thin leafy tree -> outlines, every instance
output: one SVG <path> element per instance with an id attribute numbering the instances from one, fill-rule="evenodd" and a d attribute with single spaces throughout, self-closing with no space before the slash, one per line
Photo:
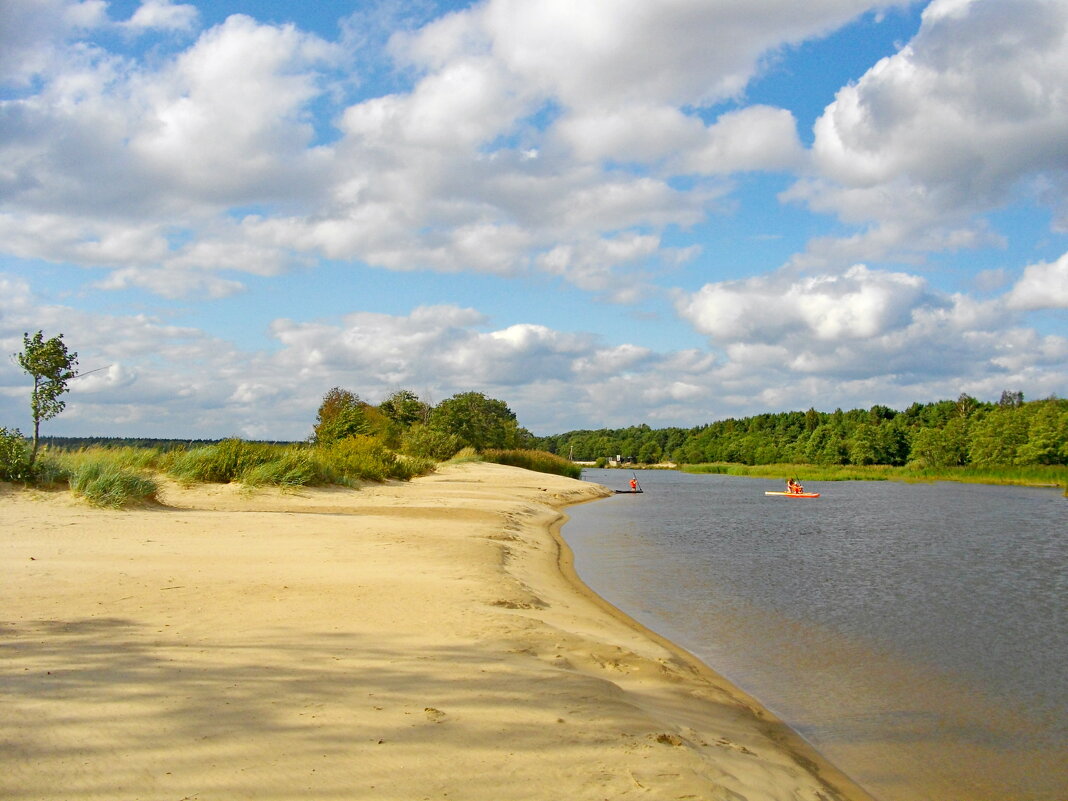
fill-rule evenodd
<path id="1" fill-rule="evenodd" d="M 32 470 L 38 452 L 40 423 L 55 417 L 65 409 L 65 401 L 60 397 L 68 391 L 68 382 L 76 377 L 77 353 L 69 351 L 60 334 L 45 341 L 42 331 L 38 331 L 34 336 L 24 333 L 22 352 L 15 355 L 21 368 L 33 377 L 34 383 L 31 398 L 31 410 L 33 421 L 33 439 L 29 463 Z"/>

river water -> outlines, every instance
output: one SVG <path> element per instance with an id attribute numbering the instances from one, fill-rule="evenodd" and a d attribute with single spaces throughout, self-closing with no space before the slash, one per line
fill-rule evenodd
<path id="1" fill-rule="evenodd" d="M 1068 794 L 1068 504 L 1061 490 L 946 483 L 806 482 L 806 489 L 822 492 L 818 500 L 766 497 L 763 491 L 783 489 L 781 481 L 646 470 L 637 474 L 645 493 L 622 495 L 570 508 L 562 534 L 574 552 L 578 575 L 606 600 L 683 647 L 762 702 L 880 801 L 1066 801 Z M 589 469 L 583 479 L 625 489 L 630 472 Z"/>

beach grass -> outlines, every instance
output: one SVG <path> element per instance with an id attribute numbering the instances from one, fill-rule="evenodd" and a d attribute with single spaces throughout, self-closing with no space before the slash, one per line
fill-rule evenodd
<path id="1" fill-rule="evenodd" d="M 282 452 L 276 447 L 268 444 L 251 442 L 238 439 L 227 439 L 214 444 L 178 452 L 166 471 L 173 477 L 186 484 L 201 483 L 228 483 L 241 480 L 258 468 L 279 458 Z"/>
<path id="2" fill-rule="evenodd" d="M 137 471 L 103 461 L 85 461 L 69 475 L 70 490 L 95 506 L 119 509 L 134 505 L 158 501 L 159 486 L 156 480 Z"/>
<path id="3" fill-rule="evenodd" d="M 481 456 L 484 461 L 513 466 L 539 472 L 564 476 L 577 479 L 581 477 L 582 466 L 574 463 L 565 458 L 544 451 L 520 449 L 491 449 L 482 452 Z"/>
<path id="4" fill-rule="evenodd" d="M 373 437 L 353 437 L 328 445 L 258 443 L 233 438 L 187 449 L 167 450 L 155 447 L 118 447 L 96 446 L 75 450 L 51 449 L 43 453 L 36 472 L 47 470 L 52 477 L 49 483 L 67 481 L 73 490 L 76 486 L 95 486 L 100 476 L 109 476 L 112 483 L 121 483 L 117 477 L 163 475 L 168 476 L 187 486 L 200 483 L 240 483 L 250 487 L 274 486 L 284 488 L 332 485 L 355 487 L 362 481 L 406 480 L 433 471 L 434 460 L 397 455 Z"/>

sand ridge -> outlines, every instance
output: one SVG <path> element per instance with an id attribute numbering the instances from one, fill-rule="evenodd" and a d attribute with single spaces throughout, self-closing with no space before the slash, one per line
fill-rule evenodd
<path id="1" fill-rule="evenodd" d="M 678 648 L 612 609 L 577 580 L 558 532 L 567 505 L 607 495 L 600 486 L 496 465 L 458 463 L 411 482 L 290 493 L 225 486 L 166 487 L 161 507 L 119 512 L 91 509 L 67 494 L 0 489 L 0 797 L 7 799 L 628 799 L 860 800 L 867 798 L 757 704 Z"/>

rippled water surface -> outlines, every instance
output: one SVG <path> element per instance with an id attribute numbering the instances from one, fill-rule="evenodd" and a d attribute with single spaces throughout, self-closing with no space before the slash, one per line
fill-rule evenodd
<path id="1" fill-rule="evenodd" d="M 781 489 L 781 483 L 747 478 L 650 471 L 638 473 L 645 494 L 623 495 L 571 508 L 564 532 L 583 580 L 609 601 L 692 652 L 769 707 L 878 798 L 889 801 L 1066 801 L 1068 794 L 1068 502 L 1058 490 L 943 483 L 806 482 L 823 496 L 812 500 L 763 496 L 764 489 Z M 624 489 L 630 472 L 587 470 L 584 479 Z"/>

